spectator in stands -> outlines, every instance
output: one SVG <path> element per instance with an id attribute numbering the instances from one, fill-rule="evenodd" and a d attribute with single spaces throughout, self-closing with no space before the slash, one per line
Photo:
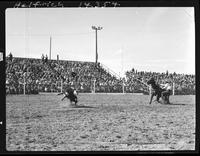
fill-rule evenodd
<path id="1" fill-rule="evenodd" d="M 46 55 L 45 59 L 45 63 L 49 62 L 48 61 L 48 56 Z"/>
<path id="2" fill-rule="evenodd" d="M 45 57 L 44 59 L 44 54 L 42 54 L 41 61 L 42 59 L 42 63 L 44 63 Z"/>
<path id="3" fill-rule="evenodd" d="M 9 59 L 12 63 L 13 57 L 13 56 L 11 52 L 10 51 L 9 57 Z"/>

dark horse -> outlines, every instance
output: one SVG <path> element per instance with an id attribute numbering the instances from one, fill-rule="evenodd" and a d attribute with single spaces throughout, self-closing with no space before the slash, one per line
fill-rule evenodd
<path id="1" fill-rule="evenodd" d="M 156 85 L 156 83 L 154 79 L 155 78 L 151 78 L 151 79 L 147 81 L 147 83 L 149 86 L 150 84 L 153 90 L 153 93 L 152 91 L 151 96 L 149 104 L 153 103 L 152 102 L 153 97 L 156 96 L 157 96 L 156 99 L 157 102 L 159 102 L 160 97 L 162 97 L 164 101 L 165 98 L 161 96 L 163 95 L 161 93 L 165 90 L 161 88 L 160 87 L 157 83 Z"/>

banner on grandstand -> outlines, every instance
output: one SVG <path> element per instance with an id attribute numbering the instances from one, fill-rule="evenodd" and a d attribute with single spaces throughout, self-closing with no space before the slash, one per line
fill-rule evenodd
<path id="1" fill-rule="evenodd" d="M 3 54 L 4 53 L 0 52 L 0 61 L 3 61 Z"/>

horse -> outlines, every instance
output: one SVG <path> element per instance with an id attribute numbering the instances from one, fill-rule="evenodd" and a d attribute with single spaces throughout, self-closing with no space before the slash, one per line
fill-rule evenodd
<path id="1" fill-rule="evenodd" d="M 154 79 L 155 78 L 152 78 L 146 82 L 148 83 L 146 84 L 151 85 L 152 89 L 153 87 L 153 92 L 152 92 L 149 104 L 153 103 L 152 102 L 153 97 L 156 96 L 157 96 L 156 101 L 160 103 L 159 101 L 160 97 L 161 97 L 164 102 L 169 100 L 166 99 L 169 97 L 163 96 L 162 97 L 162 92 L 165 91 L 165 90 L 160 87 L 158 83 L 157 85 Z"/>

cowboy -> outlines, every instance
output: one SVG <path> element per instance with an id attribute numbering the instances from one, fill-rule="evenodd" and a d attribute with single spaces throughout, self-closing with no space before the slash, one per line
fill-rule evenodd
<path id="1" fill-rule="evenodd" d="M 78 101 L 77 96 L 77 92 L 74 87 L 75 86 L 70 86 L 72 87 L 67 88 L 65 92 L 59 93 L 58 95 L 64 94 L 64 96 L 61 100 L 63 101 L 66 97 L 67 98 L 69 99 L 71 104 L 72 104 L 73 101 L 75 104 L 76 105 Z"/>
<path id="2" fill-rule="evenodd" d="M 170 103 L 169 100 L 169 96 L 170 96 L 172 91 L 172 87 L 170 83 L 171 82 L 167 80 L 165 84 L 162 84 L 160 85 L 163 90 L 164 90 L 161 94 L 161 95 L 163 98 L 166 97 L 166 100 L 168 104 Z"/>

